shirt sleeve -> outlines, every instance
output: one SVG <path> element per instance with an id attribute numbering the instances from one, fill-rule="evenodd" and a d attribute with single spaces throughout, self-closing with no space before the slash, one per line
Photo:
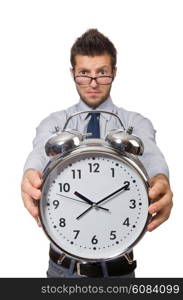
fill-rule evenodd
<path id="1" fill-rule="evenodd" d="M 139 114 L 137 114 L 137 118 L 132 126 L 134 126 L 134 131 L 133 133 L 139 137 L 143 141 L 144 147 L 144 152 L 142 156 L 139 156 L 140 161 L 141 161 L 145 168 L 150 178 L 160 173 L 161 173 L 165 174 L 169 179 L 169 170 L 164 156 L 160 150 L 156 143 L 156 131 L 153 126 L 151 121 L 148 119 L 144 117 Z"/>
<path id="2" fill-rule="evenodd" d="M 56 128 L 58 128 L 62 130 L 66 120 L 66 116 L 65 111 L 61 111 L 59 112 L 53 113 L 43 120 L 41 122 L 37 128 L 36 129 L 36 135 L 33 141 L 33 149 L 28 156 L 25 163 L 24 168 L 23 167 L 24 173 L 27 169 L 32 168 L 41 171 L 44 169 L 50 158 L 46 155 L 45 149 L 45 145 L 49 138 L 56 132 Z"/>

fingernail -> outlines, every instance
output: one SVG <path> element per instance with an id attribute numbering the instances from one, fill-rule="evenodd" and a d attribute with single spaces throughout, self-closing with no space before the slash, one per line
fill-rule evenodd
<path id="1" fill-rule="evenodd" d="M 150 196 L 152 197 L 156 196 L 156 192 L 152 190 L 151 192 L 150 190 Z"/>
<path id="2" fill-rule="evenodd" d="M 153 225 L 149 225 L 148 228 L 151 232 L 154 228 L 154 226 Z"/>
<path id="3" fill-rule="evenodd" d="M 149 208 L 150 213 L 152 214 L 156 212 L 156 210 L 153 206 L 152 208 Z"/>
<path id="4" fill-rule="evenodd" d="M 151 189 L 150 192 L 151 194 L 155 194 L 155 193 L 154 189 Z"/>
<path id="5" fill-rule="evenodd" d="M 36 191 L 38 192 L 35 192 L 35 197 L 40 197 L 40 191 Z"/>

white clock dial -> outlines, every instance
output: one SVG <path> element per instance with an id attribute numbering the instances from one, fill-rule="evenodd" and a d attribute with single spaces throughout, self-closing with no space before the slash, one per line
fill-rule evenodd
<path id="1" fill-rule="evenodd" d="M 104 260 L 111 259 L 120 255 L 129 249 L 131 249 L 144 231 L 148 218 L 148 209 L 149 203 L 146 184 L 135 168 L 131 166 L 124 160 L 108 154 L 86 154 L 76 157 L 58 165 L 56 171 L 52 171 L 46 179 L 42 193 L 43 193 L 41 208 L 41 217 L 43 225 L 49 237 L 58 247 L 71 256 L 88 260 Z"/>

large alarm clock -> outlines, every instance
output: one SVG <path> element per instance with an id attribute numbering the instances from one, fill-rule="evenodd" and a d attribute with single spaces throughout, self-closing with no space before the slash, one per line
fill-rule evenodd
<path id="1" fill-rule="evenodd" d="M 87 134 L 83 134 L 74 129 L 68 129 L 66 128 L 71 118 L 82 113 L 95 113 L 95 111 L 82 111 L 71 116 L 67 121 L 62 132 L 58 132 L 52 137 L 48 141 L 45 146 L 46 154 L 52 157 L 44 171 L 42 190 L 42 195 L 39 203 L 40 217 L 43 229 L 50 240 L 56 247 L 72 258 L 85 262 L 94 262 L 111 260 L 126 254 L 137 244 L 144 234 L 150 217 L 148 213 L 148 209 L 150 202 L 148 195 L 148 175 L 142 164 L 138 158 L 143 152 L 143 143 L 138 137 L 132 134 L 133 128 L 125 129 L 119 117 L 113 113 L 104 111 L 96 111 L 102 113 L 109 113 L 117 118 L 123 128 L 111 130 L 104 139 L 86 139 Z"/>

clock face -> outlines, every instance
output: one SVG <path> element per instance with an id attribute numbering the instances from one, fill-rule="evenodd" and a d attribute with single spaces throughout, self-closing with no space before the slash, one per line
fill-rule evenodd
<path id="1" fill-rule="evenodd" d="M 76 258 L 81 258 L 87 260 L 106 260 L 114 258 L 129 250 L 137 242 L 144 231 L 148 218 L 148 209 L 149 203 L 146 184 L 137 170 L 133 167 L 125 160 L 114 155 L 97 153 L 93 154 L 85 153 L 64 161 L 51 171 L 44 184 L 42 192 L 42 198 L 40 202 L 40 211 L 43 227 L 51 241 L 64 252 Z"/>

